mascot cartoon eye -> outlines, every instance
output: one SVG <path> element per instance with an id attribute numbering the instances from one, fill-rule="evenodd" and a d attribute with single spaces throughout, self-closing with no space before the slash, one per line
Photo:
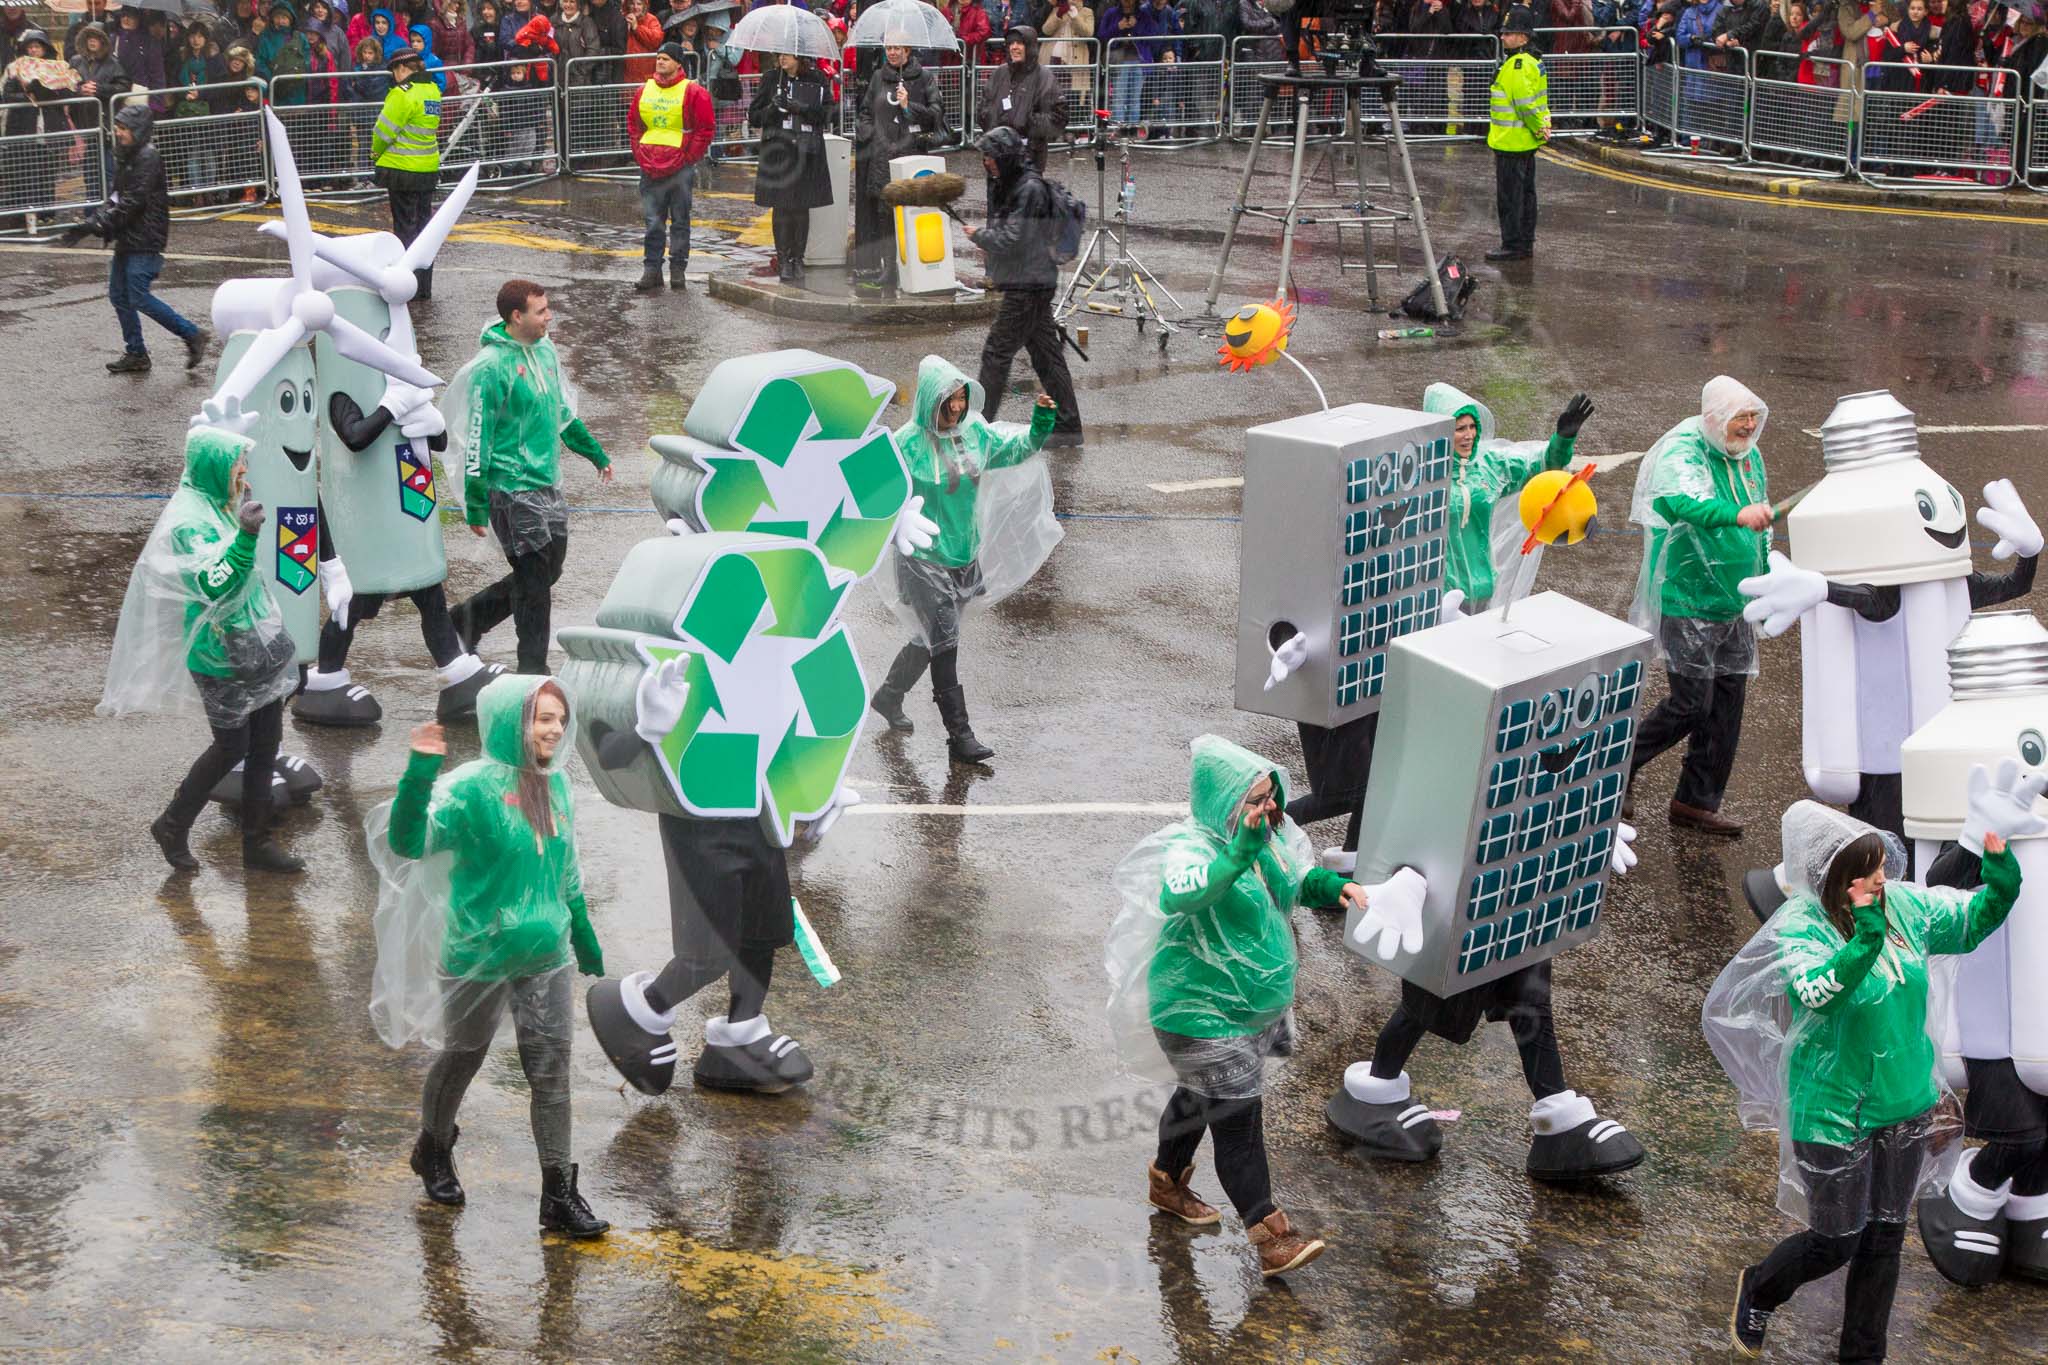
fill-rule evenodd
<path id="1" fill-rule="evenodd" d="M 1539 705 L 1538 732 L 1546 738 L 1561 732 L 1565 718 L 1567 692 L 1559 690 L 1545 693 Z"/>
<path id="2" fill-rule="evenodd" d="M 1916 498 L 1918 509 L 1924 521 L 1933 522 L 1937 514 L 1936 504 L 1932 496 L 1927 492 L 1922 490 L 1917 492 Z"/>
<path id="3" fill-rule="evenodd" d="M 288 415 L 293 412 L 297 404 L 297 387 L 288 381 L 280 383 L 276 393 L 276 404 L 281 413 Z"/>
<path id="4" fill-rule="evenodd" d="M 313 409 L 313 392 L 310 384 L 306 384 L 301 391 L 301 400 L 304 410 L 310 413 Z"/>
<path id="5" fill-rule="evenodd" d="M 2029 728 L 2018 735 L 2017 749 L 2023 761 L 2030 766 L 2038 766 L 2048 759 L 2048 741 L 2039 730 Z"/>
<path id="6" fill-rule="evenodd" d="M 1420 468 L 1420 456 L 1417 447 L 1411 444 L 1403 446 L 1399 453 L 1399 472 L 1400 486 L 1405 490 L 1413 490 L 1418 484 Z"/>
<path id="7" fill-rule="evenodd" d="M 1376 489 L 1382 495 L 1390 494 L 1394 489 L 1398 471 L 1398 457 L 1392 451 L 1377 457 L 1374 468 Z"/>
<path id="8" fill-rule="evenodd" d="M 1956 510 L 1959 512 L 1965 511 L 1965 506 L 1963 498 L 1960 492 L 1951 485 L 1948 490 L 1950 494 Z"/>
<path id="9" fill-rule="evenodd" d="M 1601 699 L 1601 680 L 1598 674 L 1588 676 L 1580 682 L 1573 695 L 1573 723 L 1576 728 L 1583 729 L 1593 724 L 1600 717 Z"/>

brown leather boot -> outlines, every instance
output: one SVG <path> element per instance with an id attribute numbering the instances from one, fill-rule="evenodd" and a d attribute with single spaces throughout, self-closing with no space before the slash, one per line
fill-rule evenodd
<path id="1" fill-rule="evenodd" d="M 1268 1277 L 1284 1274 L 1307 1264 L 1321 1255 L 1326 1248 L 1325 1242 L 1317 1238 L 1303 1238 L 1293 1231 L 1284 1212 L 1277 1210 L 1248 1230 L 1249 1240 L 1258 1253 L 1262 1275 Z"/>
<path id="2" fill-rule="evenodd" d="M 1687 828 L 1722 837 L 1740 837 L 1744 831 L 1743 823 L 1725 816 L 1716 811 L 1709 811 L 1674 800 L 1669 805 L 1669 821 L 1672 826 Z"/>
<path id="3" fill-rule="evenodd" d="M 1153 1206 L 1170 1214 L 1191 1225 L 1204 1226 L 1220 1223 L 1220 1212 L 1194 1195 L 1188 1187 L 1194 1167 L 1188 1166 L 1176 1180 L 1165 1174 L 1153 1163 L 1148 1163 L 1149 1201 Z"/>

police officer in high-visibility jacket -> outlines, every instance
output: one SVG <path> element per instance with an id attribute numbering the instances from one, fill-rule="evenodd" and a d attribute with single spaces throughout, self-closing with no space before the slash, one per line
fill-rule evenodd
<path id="1" fill-rule="evenodd" d="M 664 245 L 668 247 L 671 290 L 683 290 L 690 246 L 694 169 L 711 145 L 715 119 L 713 101 L 703 85 L 684 76 L 685 48 L 670 41 L 657 50 L 651 76 L 634 95 L 628 112 L 633 154 L 641 173 L 639 193 L 643 214 L 643 275 L 634 288 L 643 293 L 661 288 Z"/>
<path id="2" fill-rule="evenodd" d="M 1546 80 L 1536 55 L 1528 50 L 1536 26 L 1531 10 L 1518 6 L 1508 13 L 1499 38 L 1506 55 L 1491 84 L 1488 145 L 1495 155 L 1497 211 L 1502 245 L 1484 254 L 1487 261 L 1527 260 L 1533 256 L 1537 211 L 1535 184 L 1535 153 L 1551 136 Z"/>
<path id="3" fill-rule="evenodd" d="M 439 85 L 424 76 L 424 64 L 417 50 L 400 46 L 387 60 L 391 83 L 372 134 L 371 147 L 376 181 L 387 189 L 394 234 L 409 246 L 431 219 L 440 166 L 438 135 L 442 94 Z M 427 268 L 414 271 L 418 280 L 416 301 L 431 298 L 432 270 Z"/>

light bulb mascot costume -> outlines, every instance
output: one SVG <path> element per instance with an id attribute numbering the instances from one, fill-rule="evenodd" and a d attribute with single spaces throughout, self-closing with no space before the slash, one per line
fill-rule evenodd
<path id="1" fill-rule="evenodd" d="M 445 594 L 446 556 L 438 514 L 441 504 L 433 457 L 448 447 L 446 421 L 432 401 L 431 387 L 381 373 L 316 340 L 318 410 L 322 418 L 321 508 L 330 533 L 321 544 L 319 573 L 330 616 L 320 634 L 317 663 L 293 709 L 301 722 L 342 727 L 372 726 L 382 720 L 382 704 L 346 667 L 356 631 L 393 597 L 407 597 L 418 610 L 422 637 L 438 673 L 437 719 L 446 723 L 470 719 L 480 691 L 505 669 L 484 663 L 458 633 Z M 417 286 L 472 196 L 480 173 L 472 166 L 410 246 L 383 232 L 340 238 L 314 237 L 314 280 L 328 290 L 338 313 L 363 329 L 384 335 L 392 349 L 413 355 L 416 342 L 408 308 Z"/>
<path id="2" fill-rule="evenodd" d="M 1821 430 L 1825 474 L 1785 515 L 1791 554 L 1772 554 L 1768 570 L 1743 582 L 1747 617 L 1771 637 L 1801 626 L 1802 684 L 1802 765 L 1814 797 L 1847 807 L 1853 816 L 1902 837 L 1901 745 L 1950 701 L 1946 651 L 1971 612 L 2015 600 L 2031 592 L 2044 537 L 2009 479 L 1987 484 L 1976 521 L 1995 536 L 1994 560 L 2019 560 L 2011 572 L 1998 576 L 1973 570 L 1963 495 L 1919 458 L 1915 419 L 1889 392 L 1878 391 L 1841 398 Z M 1744 885 L 1759 916 L 1768 915 L 1785 893 L 1770 873 L 1752 872 Z"/>
<path id="3" fill-rule="evenodd" d="M 1783 842 L 1795 892 L 1735 957 L 1709 991 L 1701 1016 L 1707 1040 L 1738 1091 L 1745 1126 L 1779 1131 L 1779 1209 L 1807 1226 L 1739 1275 L 1730 1331 L 1746 1356 L 1760 1353 L 1772 1315 L 1802 1286 L 1848 1266 L 1839 1352 L 1842 1360 L 1883 1360 L 1907 1215 L 1924 1187 L 1939 1184 L 1960 1133 L 1939 1074 L 1928 1022 L 1946 1007 L 1932 988 L 1931 955 L 1969 953 L 1993 933 L 2012 909 L 2023 881 L 2019 864 L 1995 832 L 1984 837 L 1984 888 L 1973 893 L 1903 883 L 1904 850 L 1897 839 L 1814 801 L 1800 801 L 1783 817 Z"/>
<path id="4" fill-rule="evenodd" d="M 1983 884 L 1986 835 L 2005 837 L 2024 875 L 2018 902 L 2005 923 L 1970 954 L 1954 961 L 1953 1005 L 1941 1031 L 1943 1072 L 1950 1085 L 1968 1085 L 1963 1112 L 1966 1134 L 1987 1144 L 1960 1155 L 1945 1194 L 1921 1201 L 1918 1222 L 1928 1255 L 1942 1275 L 1965 1287 L 1984 1287 L 2005 1275 L 2048 1283 L 2048 996 L 2039 988 L 2048 975 L 2048 824 L 2040 798 L 2048 774 L 2048 631 L 2027 611 L 1974 615 L 1949 648 L 1953 701 L 1907 740 L 1902 751 L 1904 823 L 1932 885 L 1972 890 Z"/>
<path id="5" fill-rule="evenodd" d="M 986 763 L 995 753 L 972 730 L 957 665 L 964 615 L 986 611 L 1033 576 L 1063 535 L 1053 514 L 1050 478 L 1043 461 L 1035 460 L 1058 418 L 1052 398 L 1040 393 L 1029 428 L 983 420 L 981 386 L 945 359 L 932 355 L 921 360 L 912 418 L 895 432 L 923 508 L 941 528 L 935 544 L 906 556 L 886 555 L 875 583 L 913 637 L 899 651 L 870 704 L 894 732 L 910 733 L 914 725 L 901 708 L 907 693 L 930 666 L 935 700 L 945 726 L 951 760 L 967 764 Z"/>
<path id="6" fill-rule="evenodd" d="M 586 996 L 592 1028 L 617 1070 L 642 1093 L 659 1094 L 672 1084 L 678 1048 L 671 1035 L 678 1006 L 718 980 L 727 982 L 728 1008 L 705 1022 L 705 1045 L 692 1070 L 698 1086 L 775 1093 L 809 1080 L 813 1064 L 795 1040 L 773 1030 L 764 1011 L 776 950 L 795 942 L 821 985 L 838 976 L 791 896 L 786 850 L 804 820 L 817 840 L 859 796 L 841 785 L 867 710 L 867 690 L 840 611 L 846 593 L 886 555 L 928 547 L 939 528 L 922 516 L 894 436 L 876 421 L 893 389 L 856 367 L 805 350 L 729 359 L 715 368 L 687 412 L 684 435 L 654 437 L 653 498 L 672 532 L 630 550 L 591 628 L 563 629 L 563 682 L 590 720 L 578 742 L 597 787 L 613 803 L 656 814 L 667 867 L 673 956 L 665 967 L 598 983 Z"/>

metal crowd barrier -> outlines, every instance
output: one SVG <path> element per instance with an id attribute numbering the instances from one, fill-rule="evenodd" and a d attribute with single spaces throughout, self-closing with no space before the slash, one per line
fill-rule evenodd
<path id="1" fill-rule="evenodd" d="M 36 130 L 0 137 L 0 235 L 39 237 L 52 216 L 74 218 L 105 201 L 105 169 L 110 145 L 99 101 L 91 96 L 39 104 Z M 7 113 L 20 106 L 8 105 Z"/>
<path id="2" fill-rule="evenodd" d="M 1403 79 L 1399 97 L 1406 138 L 1410 141 L 1484 140 L 1490 119 L 1490 86 L 1503 54 L 1496 36 L 1481 34 L 1429 35 L 1386 34 L 1383 38 L 1401 43 L 1406 53 L 1438 53 L 1437 57 L 1399 56 L 1381 61 L 1382 69 Z"/>
<path id="3" fill-rule="evenodd" d="M 1547 50 L 1562 35 L 1581 35 L 1590 50 L 1569 53 L 1546 50 L 1540 61 L 1546 78 L 1554 136 L 1579 136 L 1594 133 L 1602 121 L 1635 120 L 1639 115 L 1641 59 L 1636 49 L 1637 30 L 1627 26 L 1552 28 L 1536 29 L 1536 42 Z M 1599 51 L 1600 40 L 1614 34 L 1627 35 L 1627 51 Z"/>
<path id="4" fill-rule="evenodd" d="M 171 200 L 224 196 L 237 199 L 246 190 L 257 189 L 267 197 L 273 182 L 262 115 L 266 86 L 259 78 L 244 81 L 127 92 L 115 98 L 115 107 L 155 98 L 171 111 L 154 121 L 152 139 L 164 162 Z M 206 114 L 180 116 L 175 112 L 184 101 L 197 101 L 209 107 Z M 210 211 L 205 203 L 193 203 L 173 209 L 182 217 L 203 216 Z M 227 107 L 215 112 L 216 103 Z"/>
<path id="5" fill-rule="evenodd" d="M 1249 54 L 1260 50 L 1285 52 L 1282 40 L 1272 35 L 1244 35 L 1234 40 L 1227 80 L 1224 134 L 1234 141 L 1247 142 L 1254 131 L 1264 94 L 1259 75 L 1281 73 L 1287 68 L 1283 57 L 1255 57 Z M 1341 90 L 1319 89 L 1312 94 L 1309 121 L 1310 137 L 1320 140 L 1336 136 L 1343 131 L 1345 103 Z M 1273 129 L 1292 128 L 1294 104 L 1276 102 L 1272 123 Z"/>
<path id="6" fill-rule="evenodd" d="M 645 84 L 645 80 L 577 81 L 578 73 L 597 64 L 652 60 L 637 53 L 628 58 L 594 57 L 575 58 L 564 64 L 568 78 L 562 89 L 562 151 L 564 167 L 569 173 L 596 178 L 637 179 L 628 115 L 635 97 Z M 698 53 L 686 49 L 683 66 L 686 78 L 697 80 Z"/>
<path id="7" fill-rule="evenodd" d="M 1854 95 L 1849 87 L 1853 70 L 1850 63 L 1836 59 L 1808 58 L 1786 53 L 1784 60 L 1795 65 L 1802 60 L 1832 74 L 1835 84 L 1803 84 L 1793 80 L 1759 76 L 1752 83 L 1748 160 L 1774 166 L 1800 161 L 1824 162 L 1846 175 L 1853 159 Z"/>
<path id="8" fill-rule="evenodd" d="M 442 68 L 441 74 L 459 77 L 461 85 L 451 82 L 442 100 L 438 133 L 444 173 L 459 174 L 475 163 L 483 167 L 479 188 L 503 191 L 515 189 L 555 175 L 561 170 L 560 117 L 553 82 L 532 80 L 534 63 L 501 62 Z M 451 140 L 474 109 L 477 116 L 458 145 Z M 529 67 L 524 82 L 511 81 L 513 68 Z M 621 105 L 616 115 L 623 124 L 625 110 Z"/>
<path id="9" fill-rule="evenodd" d="M 2037 96 L 2029 107 L 2028 131 L 2025 186 L 2037 192 L 2048 193 L 2048 96 Z"/>
<path id="10" fill-rule="evenodd" d="M 1117 38 L 1108 43 L 1105 69 L 1113 120 L 1120 125 L 1143 127 L 1162 134 L 1136 146 L 1187 146 L 1214 141 L 1222 136 L 1224 88 L 1224 39 L 1218 35 L 1181 35 L 1139 39 Z M 1156 59 L 1147 63 L 1141 57 L 1144 50 L 1152 50 Z"/>
<path id="11" fill-rule="evenodd" d="M 750 128 L 747 121 L 749 106 L 760 85 L 761 76 L 756 73 L 736 76 L 741 88 L 740 97 L 729 101 L 714 101 L 715 132 L 712 153 L 724 161 L 749 162 L 757 158 L 760 144 L 758 132 Z"/>
<path id="12" fill-rule="evenodd" d="M 1642 94 L 1641 117 L 1646 127 L 1661 130 L 1666 136 L 1675 138 L 1677 125 L 1678 88 L 1676 79 L 1677 69 L 1671 62 L 1644 66 L 1641 82 Z"/>
<path id="13" fill-rule="evenodd" d="M 1955 178 L 1946 188 L 1982 190 L 2003 188 L 2016 169 L 2021 105 L 2014 95 L 1937 93 L 1915 88 L 1914 74 L 1968 72 L 1973 77 L 1996 73 L 1987 68 L 1874 63 L 1863 66 L 1861 142 L 1856 174 L 1867 183 L 1881 187 L 1920 183 L 1919 177 L 1899 171 L 1948 172 Z"/>
<path id="14" fill-rule="evenodd" d="M 1734 155 L 1700 149 L 1701 154 L 1720 160 L 1741 160 L 1741 149 L 1746 146 L 1748 97 L 1750 87 L 1748 51 L 1739 48 L 1720 49 L 1717 54 L 1729 61 L 1733 69 L 1720 71 L 1684 68 L 1677 69 L 1678 94 L 1675 133 L 1680 144 L 1708 142 L 1731 145 L 1737 149 Z"/>

